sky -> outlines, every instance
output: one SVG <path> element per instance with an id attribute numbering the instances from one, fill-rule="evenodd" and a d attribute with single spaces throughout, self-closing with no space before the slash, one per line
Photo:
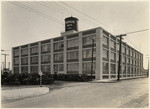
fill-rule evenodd
<path id="1" fill-rule="evenodd" d="M 149 5 L 148 1 L 109 1 L 103 2 L 105 1 L 72 1 L 56 2 L 48 1 L 44 2 L 34 1 L 18 2 L 14 2 L 3 1 L 1 4 L 1 49 L 6 51 L 0 53 L 8 53 L 9 55 L 7 58 L 7 68 L 8 66 L 8 62 L 11 62 L 11 48 L 16 46 L 51 38 L 60 36 L 60 33 L 65 30 L 64 20 L 66 17 L 73 16 L 79 18 L 79 31 L 93 28 L 97 27 L 101 27 L 105 29 L 114 35 L 118 35 L 121 34 L 145 29 L 149 29 Z M 144 57 L 143 56 L 144 61 L 143 63 L 144 68 L 148 68 L 148 58 L 146 58 L 149 53 L 149 30 L 138 33 L 130 34 L 124 37 L 124 41 L 128 44 L 133 47 L 137 50 L 143 53 Z M 4 62 L 4 56 L 1 56 L 1 61 Z"/>

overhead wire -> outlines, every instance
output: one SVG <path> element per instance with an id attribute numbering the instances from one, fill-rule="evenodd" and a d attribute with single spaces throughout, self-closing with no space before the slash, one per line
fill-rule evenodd
<path id="1" fill-rule="evenodd" d="M 101 22 L 94 18 L 88 15 L 77 9 L 62 1 L 60 2 L 65 5 L 66 5 L 66 6 L 71 8 L 76 11 L 85 16 L 94 22 L 95 22 L 104 26 L 108 28 L 108 26 L 107 26 Z"/>
<path id="2" fill-rule="evenodd" d="M 63 23 L 57 20 L 46 14 L 36 10 L 30 7 L 17 2 L 13 2 L 9 1 L 11 3 L 26 10 L 39 15 L 46 18 L 51 20 L 62 25 L 65 25 Z"/>
<path id="3" fill-rule="evenodd" d="M 61 7 L 62 9 L 65 9 L 65 10 L 63 10 L 65 12 L 71 15 L 73 15 L 72 13 L 76 13 L 71 11 L 72 11 L 67 8 L 64 5 L 62 6 L 62 4 L 61 5 L 53 1 L 50 2 L 49 0 L 48 2 L 50 5 L 55 5 L 56 6 L 57 5 L 59 8 Z M 80 16 L 80 14 L 77 14 L 80 17 L 80 19 L 85 24 L 89 26 L 89 21 L 88 22 L 86 22 L 87 20 L 87 19 Z M 94 26 L 92 21 L 92 25 Z M 75 14 L 74 15 L 75 15 Z M 83 20 L 82 20 L 83 19 Z M 90 25 L 91 26 L 91 25 Z"/>
<path id="4" fill-rule="evenodd" d="M 54 7 L 53 6 L 49 6 L 49 5 L 43 2 L 34 1 L 34 2 L 47 7 L 48 8 L 50 8 L 60 13 L 68 16 L 68 14 L 67 14 L 62 11 L 58 10 Z"/>

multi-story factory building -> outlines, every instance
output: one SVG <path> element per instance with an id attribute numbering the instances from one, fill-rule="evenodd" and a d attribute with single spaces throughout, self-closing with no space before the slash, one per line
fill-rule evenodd
<path id="1" fill-rule="evenodd" d="M 49 73 L 53 74 L 54 72 L 66 74 L 84 74 L 91 75 L 91 60 L 93 59 L 93 74 L 97 80 L 110 79 L 117 78 L 119 53 L 119 39 L 113 35 L 102 28 L 101 27 L 95 28 L 88 30 L 82 31 L 78 31 L 78 19 L 73 17 L 65 18 L 65 32 L 59 37 L 32 43 L 15 47 L 12 48 L 13 73 L 38 73 L 42 70 L 42 73 Z M 142 72 L 143 66 L 143 54 L 142 54 L 127 44 L 123 42 L 122 44 L 121 67 L 121 78 L 138 77 L 143 76 Z M 93 41 L 94 38 L 94 43 Z M 93 46 L 93 51 L 92 49 Z M 93 53 L 93 57 L 92 56 Z"/>

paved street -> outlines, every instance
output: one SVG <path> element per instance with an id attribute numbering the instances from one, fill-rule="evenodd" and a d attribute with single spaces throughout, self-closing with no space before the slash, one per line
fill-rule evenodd
<path id="1" fill-rule="evenodd" d="M 124 80 L 120 82 L 108 83 L 109 82 L 103 83 L 98 82 L 92 83 L 88 82 L 74 83 L 67 84 L 67 85 L 63 87 L 58 89 L 50 90 L 50 92 L 44 95 L 36 96 L 38 97 L 27 98 L 20 100 L 8 103 L 6 103 L 2 104 L 2 107 L 13 108 L 56 108 L 60 107 L 64 108 L 68 107 L 73 108 L 83 108 L 87 107 L 100 108 L 108 108 L 113 107 L 111 108 L 122 107 L 133 107 L 131 108 L 140 107 L 148 107 L 148 78 L 142 78 L 138 79 Z"/>

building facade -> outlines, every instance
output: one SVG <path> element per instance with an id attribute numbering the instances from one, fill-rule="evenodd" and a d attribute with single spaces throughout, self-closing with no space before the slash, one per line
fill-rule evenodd
<path id="1" fill-rule="evenodd" d="M 110 33 L 100 27 L 96 28 L 94 28 L 89 30 L 81 31 L 76 31 L 72 30 L 61 33 L 61 36 L 54 38 L 28 44 L 15 47 L 12 48 L 12 64 L 13 73 L 38 73 L 42 70 L 42 73 L 49 73 L 53 74 L 54 72 L 66 74 L 85 74 L 90 75 L 91 73 L 91 66 L 92 54 L 93 52 L 93 76 L 95 76 L 95 79 L 99 80 L 108 79 L 113 79 L 117 78 L 118 67 L 119 53 L 119 39 L 114 36 Z M 142 74 L 143 64 L 143 54 L 142 54 L 127 44 L 123 42 L 122 45 L 121 66 L 121 78 L 140 77 L 145 75 Z M 93 44 L 92 39 L 94 39 L 94 43 Z M 92 52 L 92 47 L 94 48 Z"/>

